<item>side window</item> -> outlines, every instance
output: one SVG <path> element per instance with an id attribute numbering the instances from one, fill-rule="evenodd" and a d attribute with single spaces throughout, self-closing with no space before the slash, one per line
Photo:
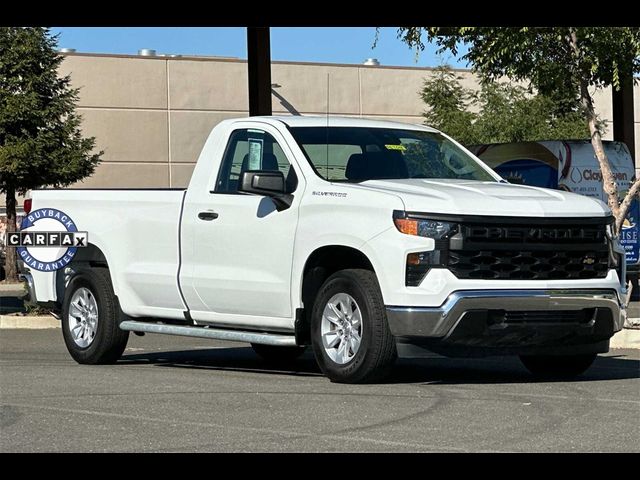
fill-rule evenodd
<path id="1" fill-rule="evenodd" d="M 281 171 L 285 178 L 287 194 L 293 192 L 297 186 L 297 176 L 277 141 L 268 133 L 260 130 L 252 129 L 241 129 L 233 132 L 230 137 L 224 155 L 215 188 L 215 193 L 238 193 L 239 178 L 243 172 L 249 170 L 262 170 Z"/>

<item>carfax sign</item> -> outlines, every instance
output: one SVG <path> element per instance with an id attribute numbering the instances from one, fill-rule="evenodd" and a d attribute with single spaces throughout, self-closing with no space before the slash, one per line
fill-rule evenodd
<path id="1" fill-rule="evenodd" d="M 7 237 L 7 246 L 17 248 L 17 252 L 21 260 L 30 268 L 40 271 L 52 271 L 61 269 L 70 263 L 76 253 L 78 247 L 85 247 L 88 243 L 88 236 L 87 232 L 78 231 L 75 222 L 66 214 L 56 209 L 48 208 L 42 208 L 29 213 L 23 219 L 20 232 L 8 232 Z"/>

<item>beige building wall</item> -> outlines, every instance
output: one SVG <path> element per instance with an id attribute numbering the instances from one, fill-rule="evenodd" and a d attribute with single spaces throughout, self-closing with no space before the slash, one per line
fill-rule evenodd
<path id="1" fill-rule="evenodd" d="M 61 74 L 70 75 L 74 86 L 80 88 L 79 112 L 83 117 L 83 130 L 86 135 L 96 137 L 98 149 L 104 150 L 103 160 L 93 176 L 75 185 L 79 187 L 183 187 L 188 184 L 194 164 L 210 130 L 223 119 L 248 115 L 247 70 L 246 61 L 234 59 L 186 57 L 182 58 L 104 55 L 72 53 L 67 55 L 61 66 Z M 421 68 L 277 62 L 272 62 L 273 114 L 325 114 L 327 107 L 332 115 L 357 116 L 422 124 L 423 103 L 418 93 L 431 69 Z M 607 138 L 612 139 L 612 112 L 610 90 L 596 93 L 596 107 L 601 116 L 609 122 Z M 636 159 L 640 151 L 640 87 L 636 86 L 635 99 Z M 469 71 L 460 71 L 465 86 L 474 87 L 478 84 Z"/>

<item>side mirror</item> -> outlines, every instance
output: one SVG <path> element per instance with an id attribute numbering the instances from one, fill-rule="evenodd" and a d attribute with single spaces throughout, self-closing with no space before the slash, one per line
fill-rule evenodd
<path id="1" fill-rule="evenodd" d="M 293 195 L 285 193 L 285 178 L 283 173 L 279 171 L 253 170 L 242 172 L 240 179 L 238 190 L 241 192 L 265 196 L 272 198 L 279 212 L 290 207 L 293 200 Z"/>
<path id="2" fill-rule="evenodd" d="M 239 191 L 247 193 L 269 196 L 271 196 L 285 193 L 285 179 L 283 173 L 279 171 L 252 170 L 243 172 L 240 181 Z"/>

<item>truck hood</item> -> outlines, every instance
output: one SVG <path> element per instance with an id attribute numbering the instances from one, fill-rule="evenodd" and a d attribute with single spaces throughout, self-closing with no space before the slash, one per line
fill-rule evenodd
<path id="1" fill-rule="evenodd" d="M 536 187 L 497 182 L 486 182 L 466 180 L 432 179 L 401 179 L 397 180 L 370 180 L 357 184 L 360 188 L 397 194 L 404 203 L 406 211 L 466 215 L 568 217 L 600 217 L 610 215 L 610 211 L 604 203 L 584 196 L 562 191 Z"/>

